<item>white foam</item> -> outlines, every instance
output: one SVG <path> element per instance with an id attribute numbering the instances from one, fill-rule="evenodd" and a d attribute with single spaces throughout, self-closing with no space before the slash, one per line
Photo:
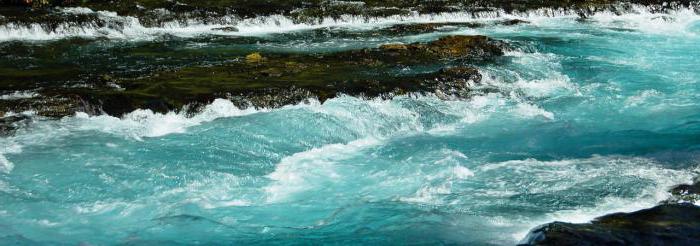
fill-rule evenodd
<path id="1" fill-rule="evenodd" d="M 266 176 L 273 182 L 264 189 L 267 195 L 267 202 L 278 202 L 287 199 L 290 195 L 307 190 L 312 188 L 322 186 L 318 183 L 329 182 L 334 182 L 342 177 L 339 173 L 335 171 L 335 164 L 339 161 L 351 158 L 357 155 L 362 150 L 381 143 L 380 139 L 370 138 L 365 138 L 350 142 L 346 144 L 331 144 L 294 154 L 284 158 L 277 164 L 275 170 Z"/>
<path id="2" fill-rule="evenodd" d="M 527 118 L 531 118 L 540 116 L 543 117 L 548 120 L 553 120 L 554 118 L 554 113 L 545 110 L 537 106 L 527 103 L 518 103 L 517 106 L 511 111 L 518 115 Z"/>
<path id="3" fill-rule="evenodd" d="M 62 10 L 65 14 L 84 15 L 96 15 L 102 21 L 108 23 L 102 27 L 96 24 L 84 23 L 81 27 L 73 24 L 60 24 L 54 30 L 47 30 L 38 24 L 22 25 L 11 23 L 0 26 L 0 41 L 15 40 L 49 40 L 73 37 L 122 39 L 129 40 L 149 40 L 164 34 L 186 37 L 208 34 L 220 35 L 253 36 L 329 27 L 336 27 L 358 29 L 368 29 L 400 23 L 461 22 L 487 22 L 496 20 L 515 19 L 524 19 L 536 24 L 561 23 L 551 18 L 572 20 L 579 17 L 574 11 L 567 11 L 559 9 L 542 9 L 508 14 L 503 11 L 465 12 L 456 12 L 432 14 L 422 14 L 415 12 L 405 15 L 397 15 L 385 17 L 372 17 L 345 15 L 334 18 L 327 17 L 308 23 L 302 23 L 281 15 L 275 15 L 246 19 L 240 19 L 234 16 L 223 16 L 213 24 L 195 20 L 177 21 L 168 22 L 156 27 L 145 27 L 137 18 L 126 16 L 118 16 L 115 12 L 100 11 L 96 12 L 85 8 L 66 8 Z M 625 22 L 624 27 L 661 33 L 682 31 L 699 18 L 692 9 L 685 9 L 674 11 L 669 14 L 675 21 L 668 21 L 661 19 L 654 19 L 662 15 L 652 13 L 645 7 L 638 6 L 632 12 L 621 15 L 617 15 L 611 12 L 603 12 L 595 14 L 592 18 L 606 25 L 615 26 L 620 21 Z M 234 33 L 215 29 L 224 27 L 236 27 L 239 31 Z"/>
<path id="4" fill-rule="evenodd" d="M 92 9 L 84 7 L 67 7 L 69 8 L 64 8 L 62 9 L 62 13 L 67 14 L 77 15 L 84 14 L 91 14 L 96 12 L 92 10 Z"/>
<path id="5" fill-rule="evenodd" d="M 525 93 L 530 96 L 537 97 L 544 97 L 556 94 L 557 92 L 564 91 L 570 91 L 575 87 L 567 76 L 556 76 L 559 74 L 552 74 L 555 76 L 542 79 L 526 80 L 522 79 L 518 80 L 515 84 L 517 88 Z"/>
<path id="6" fill-rule="evenodd" d="M 5 154 L 19 154 L 22 150 L 22 146 L 9 139 L 0 138 L 0 145 L 3 147 L 0 147 L 0 172 L 8 174 L 14 169 L 14 164 L 6 158 Z"/>
<path id="7" fill-rule="evenodd" d="M 576 223 L 586 223 L 597 217 L 610 213 L 621 212 L 630 212 L 646 208 L 652 207 L 669 196 L 667 189 L 675 184 L 692 181 L 695 172 L 687 170 L 678 170 L 663 168 L 653 160 L 645 158 L 606 156 L 595 156 L 585 159 L 573 159 L 553 161 L 541 161 L 534 159 L 519 160 L 485 164 L 479 168 L 478 172 L 513 172 L 532 177 L 534 186 L 524 184 L 528 193 L 542 193 L 566 190 L 588 182 L 592 180 L 609 177 L 630 177 L 651 182 L 650 187 L 640 190 L 638 194 L 628 197 L 622 197 L 613 195 L 605 197 L 594 206 L 584 206 L 568 210 L 557 211 L 535 219 L 529 218 L 524 221 L 510 221 L 520 230 L 512 235 L 514 240 L 519 240 L 525 237 L 529 230 L 541 224 L 557 221 Z"/>
<path id="8" fill-rule="evenodd" d="M 15 91 L 15 92 L 7 94 L 0 95 L 0 100 L 13 100 L 22 99 L 33 98 L 39 96 L 39 94 L 33 91 Z"/>
<path id="9" fill-rule="evenodd" d="M 649 89 L 651 90 L 644 90 L 635 95 L 633 95 L 627 98 L 624 103 L 624 107 L 626 108 L 639 106 L 647 103 L 647 101 L 653 98 L 656 98 L 663 95 L 663 93 L 653 89 Z"/>
<path id="10" fill-rule="evenodd" d="M 196 126 L 204 122 L 208 122 L 223 117 L 231 117 L 247 115 L 263 111 L 251 108 L 247 109 L 240 109 L 234 105 L 231 101 L 223 99 L 216 99 L 211 104 L 206 106 L 201 113 L 197 114 L 193 117 L 188 117 L 183 113 L 168 112 L 164 114 L 146 110 L 139 109 L 120 118 L 107 115 L 91 116 L 84 113 L 78 113 L 75 117 L 63 119 L 76 126 L 79 131 L 96 130 L 111 133 L 130 136 L 139 139 L 142 137 L 157 137 L 175 133 L 184 133 L 188 127 Z"/>
<path id="11" fill-rule="evenodd" d="M 251 190 L 249 181 L 258 177 L 240 177 L 232 174 L 220 172 L 213 172 L 203 176 L 192 180 L 188 182 L 183 186 L 168 190 L 159 195 L 155 199 L 159 201 L 181 201 L 177 204 L 170 204 L 162 206 L 178 206 L 184 204 L 195 204 L 204 209 L 213 209 L 229 207 L 243 207 L 253 205 L 254 197 L 245 192 Z M 144 201 L 140 203 L 146 204 L 153 203 L 153 201 Z M 165 177 L 175 179 L 178 177 Z"/>
<path id="12" fill-rule="evenodd" d="M 394 174 L 400 178 L 391 178 L 398 180 L 380 181 L 379 186 L 387 186 L 382 189 L 393 190 L 399 194 L 407 191 L 416 190 L 409 195 L 405 196 L 400 196 L 397 200 L 402 202 L 426 205 L 440 205 L 449 202 L 445 198 L 446 195 L 454 194 L 459 191 L 454 188 L 454 184 L 472 178 L 476 175 L 473 171 L 462 165 L 468 158 L 464 153 L 455 150 L 447 149 L 443 149 L 431 154 L 426 155 L 427 158 L 438 157 L 442 158 L 432 162 L 424 163 L 425 161 L 418 157 L 416 163 L 412 163 L 410 168 L 401 168 L 405 169 L 404 173 Z"/>
<path id="13" fill-rule="evenodd" d="M 513 71 L 504 71 L 499 68 L 493 68 L 487 67 L 479 70 L 483 75 L 482 84 L 496 87 L 504 93 L 509 93 L 514 97 L 520 97 L 520 95 L 533 98 L 544 98 L 564 94 L 579 94 L 579 88 L 571 80 L 568 76 L 562 73 L 561 61 L 563 57 L 550 53 L 533 52 L 509 51 L 506 55 L 513 57 L 513 63 L 517 65 L 517 72 Z"/>
<path id="14" fill-rule="evenodd" d="M 651 11 L 647 8 L 639 6 L 634 6 L 634 14 L 626 14 L 620 15 L 610 12 L 604 12 L 598 13 L 591 17 L 598 24 L 606 27 L 631 29 L 651 34 L 680 35 L 698 35 L 689 29 L 700 20 L 700 16 L 692 9 L 682 9 L 668 13 L 656 13 Z"/>

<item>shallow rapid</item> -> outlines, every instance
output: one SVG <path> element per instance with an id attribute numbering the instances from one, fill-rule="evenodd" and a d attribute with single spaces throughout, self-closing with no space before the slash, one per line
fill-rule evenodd
<path id="1" fill-rule="evenodd" d="M 169 49 L 197 50 L 204 58 L 224 49 L 254 49 L 312 52 L 375 46 L 386 42 L 432 40 L 447 34 L 482 34 L 508 42 L 514 48 L 495 63 L 478 66 L 485 79 L 477 86 L 485 92 L 463 100 L 443 100 L 431 95 L 400 96 L 392 99 L 367 99 L 343 96 L 320 103 L 316 100 L 275 109 L 239 109 L 227 100 L 218 99 L 194 116 L 178 113 L 161 114 L 139 109 L 120 118 L 82 114 L 55 120 L 38 117 L 11 136 L 0 138 L 0 244 L 138 244 L 241 244 L 298 243 L 377 244 L 381 243 L 511 245 L 521 240 L 532 227 L 552 221 L 585 222 L 607 213 L 647 208 L 666 198 L 669 186 L 690 181 L 699 173 L 700 155 L 700 16 L 691 10 L 679 10 L 667 15 L 641 11 L 627 14 L 600 13 L 582 21 L 575 15 L 546 17 L 535 14 L 520 17 L 530 23 L 512 26 L 491 25 L 481 28 L 456 28 L 450 31 L 395 37 L 380 37 L 360 35 L 391 21 L 359 25 L 335 25 L 334 29 L 358 34 L 352 38 L 311 34 L 322 26 L 305 26 L 289 32 L 252 32 L 245 35 L 262 38 L 264 42 L 233 44 L 216 33 L 203 33 L 165 38 L 146 31 L 132 35 L 158 36 Z M 99 45 L 138 46 L 152 39 L 134 41 L 118 37 L 100 41 Z M 23 33 L 6 36 L 40 46 L 60 42 L 63 34 L 37 43 Z M 32 96 L 30 92 L 19 92 L 2 97 Z M 431 21 L 428 16 L 409 20 L 417 22 Z M 100 39 L 113 34 L 95 31 Z M 103 56 L 93 47 L 95 60 Z M 94 35 L 87 31 L 76 36 Z"/>

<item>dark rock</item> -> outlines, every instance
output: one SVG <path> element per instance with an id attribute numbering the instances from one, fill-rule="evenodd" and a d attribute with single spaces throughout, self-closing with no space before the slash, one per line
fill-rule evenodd
<path id="1" fill-rule="evenodd" d="M 0 136 L 7 136 L 13 134 L 15 130 L 31 121 L 31 117 L 24 115 L 18 115 L 6 116 L 2 115 L 4 116 L 0 116 Z"/>
<path id="2" fill-rule="evenodd" d="M 469 95 L 471 83 L 480 83 L 482 76 L 477 69 L 470 67 L 459 66 L 455 67 L 445 68 L 425 77 L 424 87 L 428 87 L 424 90 L 434 92 L 439 97 L 443 99 L 448 99 L 451 97 L 466 97 Z"/>
<path id="3" fill-rule="evenodd" d="M 490 58 L 503 55 L 503 44 L 495 41 L 485 36 L 449 36 L 427 44 L 427 51 L 435 54 L 439 57 L 446 58 L 475 58 L 479 59 Z M 423 48 L 423 46 L 415 46 L 418 47 Z"/>
<path id="4" fill-rule="evenodd" d="M 668 204 L 679 203 L 694 203 L 700 200 L 700 177 L 695 179 L 693 184 L 683 184 L 674 186 L 670 191 L 672 197 L 663 202 Z"/>
<path id="5" fill-rule="evenodd" d="M 498 22 L 498 24 L 507 26 L 518 25 L 525 24 L 529 24 L 530 22 L 522 20 L 516 19 L 510 19 L 512 20 L 507 20 Z"/>
<path id="6" fill-rule="evenodd" d="M 124 77 L 116 73 L 102 73 L 87 77 L 90 87 L 65 87 L 43 83 L 52 78 L 74 78 L 82 73 L 68 70 L 46 70 L 45 75 L 37 72 L 25 72 L 18 69 L 11 73 L 0 75 L 0 81 L 6 81 L 4 90 L 34 90 L 42 96 L 0 102 L 0 111 L 9 112 L 36 111 L 38 115 L 57 118 L 81 112 L 92 114 L 104 113 L 119 116 L 139 108 L 163 112 L 182 109 L 189 104 L 206 104 L 217 98 L 229 98 L 238 105 L 271 108 L 298 103 L 310 98 L 316 98 L 323 101 L 341 94 L 365 97 L 380 97 L 384 98 L 407 93 L 433 93 L 444 98 L 469 96 L 471 92 L 469 85 L 481 81 L 481 76 L 477 70 L 466 64 L 472 61 L 482 61 L 495 58 L 503 54 L 504 43 L 484 36 L 447 36 L 431 42 L 407 44 L 390 44 L 374 48 L 322 54 L 273 53 L 263 55 L 255 52 L 219 65 L 185 66 L 136 77 Z M 411 67 L 421 68 L 426 66 L 439 68 L 421 69 L 411 72 Z M 37 80 L 36 87 L 30 86 L 32 80 Z M 410 72 L 397 72 L 398 68 Z"/>
<path id="7" fill-rule="evenodd" d="M 460 64 L 464 61 L 490 59 L 502 54 L 502 43 L 483 36 L 448 36 L 429 43 L 383 45 L 376 48 L 315 55 L 293 54 L 266 54 L 252 53 L 238 61 L 216 66 L 190 67 L 159 73 L 143 78 L 121 80 L 119 84 L 125 88 L 124 92 L 93 96 L 107 113 L 116 114 L 153 105 L 145 102 L 156 99 L 163 101 L 157 109 L 167 106 L 169 110 L 177 109 L 191 103 L 205 103 L 217 97 L 224 97 L 232 99 L 242 105 L 248 103 L 256 107 L 276 107 L 297 103 L 309 98 L 317 98 L 322 101 L 340 94 L 368 97 L 384 97 L 388 95 L 411 93 L 435 93 L 446 96 L 466 97 L 469 93 L 468 83 L 478 83 L 482 78 L 476 69 L 464 65 L 448 65 L 454 62 Z M 441 64 L 442 62 L 449 67 L 435 72 L 401 74 L 390 72 L 398 66 L 417 66 Z"/>
<path id="8" fill-rule="evenodd" d="M 91 107 L 91 105 L 76 94 L 66 95 L 54 94 L 56 95 L 44 95 L 33 98 L 25 98 L 13 100 L 0 100 L 0 111 L 5 112 L 14 112 L 35 111 L 37 115 L 41 116 L 57 118 L 73 115 L 77 112 L 85 112 L 93 114 L 97 113 L 95 109 Z"/>
<path id="9" fill-rule="evenodd" d="M 575 224 L 560 222 L 549 223 L 533 229 L 521 243 L 523 245 L 700 245 L 700 207 L 693 204 L 700 196 L 700 179 L 696 178 L 694 184 L 683 184 L 674 187 L 670 190 L 672 197 L 655 207 L 630 213 L 619 213 L 607 215 L 597 218 L 590 223 L 582 224 Z"/>
<path id="10" fill-rule="evenodd" d="M 470 22 L 456 22 L 452 23 L 448 22 L 442 23 L 422 23 L 400 24 L 394 25 L 386 29 L 382 30 L 384 33 L 391 34 L 405 35 L 425 33 L 440 31 L 450 31 L 460 27 L 464 27 L 475 28 L 483 27 L 484 25 L 480 23 Z"/>
<path id="11" fill-rule="evenodd" d="M 620 213 L 603 216 L 587 224 L 576 224 L 557 222 L 544 225 L 532 230 L 520 245 L 700 245 L 700 207 L 690 204 L 665 204 L 652 208 L 630 213 Z"/>
<path id="12" fill-rule="evenodd" d="M 237 32 L 240 30 L 236 27 L 232 26 L 227 26 L 229 27 L 213 28 L 212 30 L 218 31 L 231 32 Z"/>
<path id="13" fill-rule="evenodd" d="M 383 61 L 406 64 L 407 63 L 418 63 L 430 61 L 435 61 L 435 59 L 453 59 L 480 60 L 489 59 L 503 55 L 504 49 L 506 45 L 502 42 L 491 39 L 485 36 L 470 36 L 459 35 L 444 37 L 432 42 L 424 44 L 391 44 L 383 45 L 378 49 L 364 50 L 361 55 L 367 58 Z M 353 52 L 352 54 L 356 55 L 360 52 Z"/>

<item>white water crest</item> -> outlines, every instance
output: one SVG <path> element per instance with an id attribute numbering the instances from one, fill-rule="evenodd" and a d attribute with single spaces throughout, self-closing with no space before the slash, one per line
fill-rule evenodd
<path id="1" fill-rule="evenodd" d="M 531 177 L 536 181 L 525 183 L 527 193 L 549 192 L 569 189 L 579 186 L 586 185 L 595 180 L 605 180 L 609 177 L 624 178 L 632 178 L 649 182 L 649 186 L 638 193 L 629 197 L 609 196 L 604 198 L 594 206 L 584 206 L 574 209 L 553 212 L 533 221 L 509 221 L 521 230 L 511 236 L 516 240 L 521 240 L 533 228 L 539 225 L 555 221 L 574 223 L 586 223 L 596 218 L 607 214 L 619 212 L 631 212 L 652 207 L 669 197 L 668 189 L 679 183 L 689 183 L 697 173 L 697 166 L 695 171 L 668 169 L 663 167 L 652 159 L 636 157 L 614 156 L 594 156 L 586 159 L 569 159 L 554 161 L 541 161 L 534 159 L 519 160 L 485 164 L 475 171 L 478 176 L 480 172 L 498 172 L 515 173 Z M 502 180 L 493 180 L 497 182 Z"/>
<path id="2" fill-rule="evenodd" d="M 245 109 L 241 109 L 235 106 L 231 101 L 223 99 L 216 99 L 199 113 L 192 117 L 188 117 L 184 112 L 180 113 L 170 112 L 164 114 L 142 109 L 136 110 L 119 118 L 107 115 L 90 116 L 85 113 L 77 113 L 75 117 L 65 118 L 64 121 L 69 121 L 77 127 L 77 130 L 83 131 L 96 130 L 109 133 L 131 136 L 138 139 L 142 137 L 157 137 L 175 133 L 184 133 L 187 128 L 194 126 L 220 118 L 242 116 L 267 111 L 266 109 L 257 109 L 251 108 Z"/>
<path id="3" fill-rule="evenodd" d="M 14 92 L 0 95 L 0 100 L 11 100 L 24 99 L 33 98 L 39 96 L 39 94 L 33 91 L 16 91 Z"/>
<path id="4" fill-rule="evenodd" d="M 13 141 L 5 139 L 0 139 L 0 145 L 3 147 L 0 147 L 0 173 L 4 173 L 9 174 L 14 168 L 14 164 L 10 161 L 9 161 L 5 155 L 10 154 L 16 154 L 21 153 L 22 149 L 21 145 L 18 144 Z"/>
<path id="5" fill-rule="evenodd" d="M 266 176 L 274 182 L 272 184 L 264 188 L 268 196 L 267 202 L 279 202 L 295 194 L 314 187 L 321 187 L 327 185 L 326 182 L 333 182 L 343 178 L 339 173 L 334 170 L 334 165 L 338 162 L 358 154 L 360 150 L 381 143 L 378 139 L 370 138 L 356 140 L 346 144 L 332 144 L 302 152 L 286 157 L 278 164 L 273 172 Z"/>
<path id="6" fill-rule="evenodd" d="M 95 15 L 104 25 L 91 22 L 79 24 L 63 23 L 52 29 L 45 27 L 38 23 L 27 24 L 8 23 L 0 26 L 0 41 L 21 40 L 31 41 L 60 39 L 73 37 L 121 39 L 133 41 L 150 40 L 166 34 L 182 37 L 192 37 L 202 35 L 255 36 L 282 33 L 321 28 L 334 27 L 356 29 L 370 29 L 402 23 L 463 22 L 478 22 L 487 23 L 500 20 L 521 19 L 531 22 L 536 25 L 565 21 L 573 21 L 579 17 L 576 11 L 560 9 L 539 9 L 522 12 L 508 13 L 502 10 L 473 12 L 455 12 L 431 14 L 421 14 L 416 12 L 406 15 L 396 15 L 384 17 L 373 17 L 345 15 L 336 18 L 326 17 L 307 23 L 298 21 L 282 15 L 275 15 L 245 19 L 234 16 L 222 16 L 214 23 L 207 23 L 193 19 L 167 22 L 155 27 L 143 25 L 137 18 L 129 16 L 120 16 L 113 12 L 105 11 L 95 11 L 85 8 L 65 8 L 61 10 L 63 14 L 80 15 Z M 623 14 L 607 11 L 598 11 L 589 18 L 606 26 L 617 27 L 657 33 L 688 33 L 700 18 L 692 8 L 675 10 L 668 13 L 657 13 L 648 7 L 635 6 Z M 219 29 L 234 26 L 238 31 L 233 32 Z"/>
<path id="7" fill-rule="evenodd" d="M 555 118 L 554 114 L 527 102 L 513 101 L 511 97 L 505 97 L 500 94 L 493 93 L 481 96 L 476 96 L 468 100 L 445 101 L 433 96 L 399 96 L 392 99 L 373 99 L 369 100 L 348 96 L 341 96 L 327 101 L 323 104 L 311 98 L 305 102 L 276 109 L 237 108 L 231 101 L 224 99 L 217 99 L 192 116 L 188 116 L 183 110 L 179 112 L 157 113 L 150 110 L 139 109 L 120 117 L 105 115 L 97 115 L 93 116 L 80 112 L 73 116 L 65 117 L 57 121 L 29 115 L 35 119 L 27 126 L 21 127 L 16 134 L 1 139 L 8 142 L 6 149 L 0 152 L 0 156 L 7 153 L 14 153 L 24 146 L 41 145 L 56 141 L 77 133 L 94 131 L 142 141 L 146 138 L 157 138 L 172 134 L 186 133 L 188 128 L 221 118 L 240 117 L 258 113 L 267 113 L 302 110 L 338 119 L 363 138 L 382 139 L 400 134 L 426 133 L 440 135 L 447 134 L 462 126 L 485 120 L 495 114 L 504 114 L 505 117 L 515 119 L 522 118 L 536 120 L 540 119 L 549 120 Z M 420 103 L 454 119 L 449 121 L 427 124 L 422 121 L 421 113 L 403 104 Z M 5 173 L 13 169 L 12 162 L 3 157 L 2 162 Z"/>

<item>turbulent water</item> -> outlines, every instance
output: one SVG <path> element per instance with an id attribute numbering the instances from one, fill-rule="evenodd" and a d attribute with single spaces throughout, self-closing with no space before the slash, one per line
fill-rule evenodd
<path id="1" fill-rule="evenodd" d="M 376 243 L 404 243 L 515 244 L 534 226 L 553 221 L 585 222 L 603 214 L 647 208 L 666 198 L 669 186 L 689 181 L 697 174 L 700 156 L 700 17 L 692 10 L 679 10 L 668 15 L 643 12 L 623 14 L 600 13 L 584 21 L 570 15 L 547 17 L 534 13 L 522 17 L 530 24 L 477 28 L 459 28 L 445 32 L 395 37 L 359 35 L 395 22 L 460 21 L 459 16 L 419 16 L 370 21 L 350 20 L 301 27 L 274 20 L 264 23 L 249 21 L 250 30 L 277 28 L 274 32 L 240 30 L 244 35 L 264 38 L 266 42 L 233 42 L 214 33 L 192 31 L 194 26 L 110 32 L 83 28 L 81 32 L 45 33 L 4 26 L 5 38 L 21 41 L 49 39 L 32 45 L 49 45 L 71 35 L 104 39 L 97 44 L 116 48 L 148 44 L 155 38 L 170 50 L 197 50 L 205 54 L 228 49 L 254 49 L 310 52 L 367 47 L 394 41 L 427 41 L 449 34 L 484 34 L 510 43 L 516 49 L 494 64 L 480 65 L 485 93 L 466 100 L 445 101 L 432 96 L 405 96 L 387 100 L 370 100 L 346 96 L 319 103 L 315 101 L 269 110 L 240 109 L 220 98 L 192 118 L 178 113 L 158 114 L 142 109 L 120 118 L 82 114 L 57 120 L 37 118 L 14 135 L 0 139 L 0 243 L 79 244 L 124 244 L 325 243 L 357 244 Z M 317 34 L 316 29 L 332 27 L 361 34 L 351 38 Z M 33 97 L 33 92 L 18 92 L 1 97 Z M 82 50 L 100 58 L 98 47 Z M 144 38 L 135 41 L 129 34 Z"/>

